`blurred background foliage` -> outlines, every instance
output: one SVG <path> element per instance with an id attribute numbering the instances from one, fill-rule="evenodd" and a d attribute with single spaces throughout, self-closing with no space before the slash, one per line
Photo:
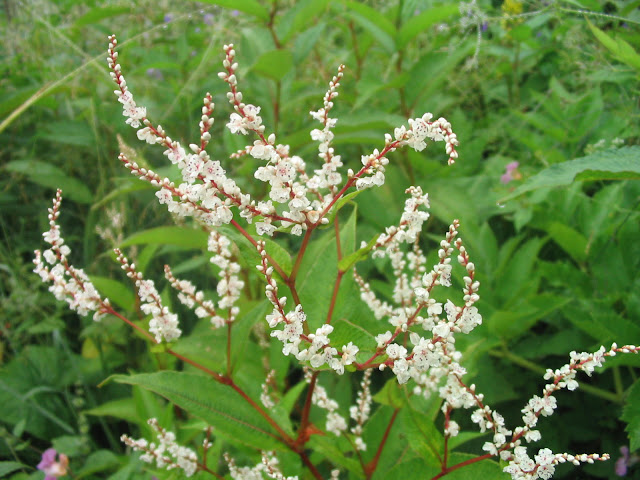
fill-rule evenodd
<path id="1" fill-rule="evenodd" d="M 461 233 L 482 282 L 480 308 L 485 324 L 460 343 L 472 380 L 511 425 L 517 425 L 524 401 L 541 390 L 543 369 L 566 364 L 568 351 L 594 351 L 602 344 L 640 344 L 640 101 L 640 2 L 583 0 L 454 2 L 431 0 L 366 1 L 328 0 L 252 0 L 191 2 L 147 1 L 5 0 L 0 20 L 3 47 L 0 51 L 0 418 L 0 473 L 17 479 L 42 477 L 33 471 L 42 451 L 52 445 L 72 458 L 73 478 L 151 478 L 117 441 L 121 432 L 150 431 L 143 421 L 154 415 L 186 441 L 198 438 L 201 427 L 144 390 L 111 383 L 97 387 L 110 373 L 173 367 L 114 318 L 98 325 L 70 313 L 48 293 L 30 271 L 33 249 L 39 249 L 54 188 L 62 187 L 65 198 L 61 223 L 74 260 L 123 311 L 136 312 L 134 297 L 109 254 L 112 245 L 125 246 L 147 277 L 159 279 L 165 261 L 206 291 L 216 291 L 206 253 L 172 229 L 151 230 L 180 223 L 157 207 L 153 190 L 130 177 L 116 159 L 122 149 L 163 175 L 175 175 L 159 149 L 140 145 L 124 122 L 106 66 L 106 35 L 116 32 L 125 76 L 139 104 L 175 138 L 188 143 L 197 137 L 202 96 L 209 90 L 216 104 L 211 157 L 222 159 L 245 145 L 223 128 L 229 113 L 225 84 L 218 79 L 224 43 L 236 44 L 240 86 L 247 102 L 260 106 L 267 127 L 311 165 L 318 153 L 307 132 L 316 127 L 307 112 L 318 109 L 329 80 L 342 62 L 348 65 L 333 116 L 339 118 L 334 145 L 348 168 L 356 168 L 362 155 L 382 145 L 384 133 L 427 111 L 447 117 L 460 141 L 460 162 L 447 169 L 444 153 L 430 147 L 420 154 L 404 150 L 393 155 L 386 185 L 358 196 L 358 243 L 398 221 L 407 185 L 417 184 L 430 194 L 432 208 L 424 239 L 430 253 L 453 218 L 461 218 Z M 612 453 L 613 461 L 583 468 L 579 478 L 614 478 L 614 462 L 621 446 L 640 447 L 640 387 L 634 388 L 639 364 L 637 357 L 621 356 L 606 363 L 607 373 L 588 380 L 578 392 L 557 395 L 561 406 L 554 421 L 541 422 L 544 445 L 556 451 Z M 260 194 L 251 176 L 257 165 L 248 160 L 227 160 L 226 166 L 241 187 Z M 389 296 L 391 269 L 364 263 L 358 266 L 381 296 Z M 358 388 L 342 380 L 326 386 L 348 406 L 348 393 Z M 276 347 L 272 359 L 284 383 L 289 360 L 279 359 Z M 242 358 L 249 383 L 259 355 Z M 460 451 L 479 452 L 484 437 L 467 442 Z M 183 315 L 184 330 L 198 332 L 196 321 Z M 259 297 L 259 283 L 244 300 L 248 306 Z M 231 448 L 221 439 L 209 455 Z M 362 306 L 353 289 L 354 312 Z M 250 342 L 259 342 L 259 326 Z M 577 474 L 567 468 L 557 476 Z"/>

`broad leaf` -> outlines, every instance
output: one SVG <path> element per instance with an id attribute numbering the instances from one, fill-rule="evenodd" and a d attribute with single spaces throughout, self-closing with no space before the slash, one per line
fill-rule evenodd
<path id="1" fill-rule="evenodd" d="M 278 447 L 277 434 L 265 419 L 238 393 L 230 387 L 221 384 L 210 378 L 201 375 L 182 372 L 163 371 L 158 373 L 131 375 L 133 376 L 117 375 L 110 378 L 120 383 L 136 385 L 159 394 L 168 400 L 191 414 L 204 420 L 209 424 L 215 427 L 217 432 L 232 441 L 242 443 L 255 448 L 268 450 Z"/>
<path id="2" fill-rule="evenodd" d="M 149 244 L 154 244 L 173 245 L 187 248 L 202 249 L 206 249 L 208 237 L 207 233 L 200 230 L 188 229 L 175 226 L 163 226 L 141 231 L 134 234 L 129 237 L 122 242 L 121 247 L 127 247 L 132 245 Z"/>
<path id="3" fill-rule="evenodd" d="M 79 203 L 88 204 L 92 202 L 93 196 L 91 192 L 85 183 L 68 175 L 61 169 L 51 164 L 35 160 L 15 160 L 6 164 L 5 167 L 8 171 L 25 175 L 31 181 L 44 187 L 48 187 L 54 189 L 60 188 L 63 192 L 63 196 Z"/>
<path id="4" fill-rule="evenodd" d="M 630 449 L 634 451 L 640 448 L 640 381 L 636 381 L 629 391 L 626 399 L 626 403 L 621 418 L 622 420 L 627 423 L 625 430 L 628 434 L 630 442 Z"/>
<path id="5" fill-rule="evenodd" d="M 210 4 L 250 14 L 264 20 L 269 20 L 269 13 L 257 0 L 201 0 L 200 3 Z"/>
<path id="6" fill-rule="evenodd" d="M 279 81 L 293 68 L 293 57 L 290 51 L 286 50 L 272 50 L 261 55 L 252 66 L 252 70 L 275 81 Z"/>
<path id="7" fill-rule="evenodd" d="M 629 146 L 614 150 L 602 151 L 580 158 L 552 165 L 526 181 L 507 196 L 500 200 L 501 203 L 516 197 L 526 192 L 543 188 L 565 186 L 575 181 L 587 181 L 625 179 L 640 179 L 640 146 Z"/>
<path id="8" fill-rule="evenodd" d="M 436 7 L 427 8 L 424 12 L 410 18 L 400 29 L 397 34 L 396 39 L 397 48 L 399 51 L 404 49 L 412 39 L 422 32 L 424 32 L 436 24 L 444 21 L 451 16 L 459 13 L 459 8 L 456 3 L 452 3 Z"/>

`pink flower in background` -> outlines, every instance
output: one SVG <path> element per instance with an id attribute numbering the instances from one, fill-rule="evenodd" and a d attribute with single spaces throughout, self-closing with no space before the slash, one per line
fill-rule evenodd
<path id="1" fill-rule="evenodd" d="M 37 465 L 37 469 L 43 471 L 45 474 L 45 480 L 55 480 L 58 478 L 67 474 L 68 458 L 65 454 L 60 454 L 58 461 L 56 461 L 57 451 L 52 448 L 48 448 L 42 455 L 40 463 Z"/>
<path id="2" fill-rule="evenodd" d="M 622 455 L 615 463 L 615 471 L 618 476 L 624 476 L 628 473 L 628 468 L 632 466 L 640 460 L 636 454 L 630 455 L 629 447 L 625 446 L 620 447 L 620 451 Z"/>
<path id="3" fill-rule="evenodd" d="M 521 174 L 517 170 L 520 162 L 514 161 L 506 165 L 505 169 L 505 173 L 499 178 L 503 184 L 507 184 L 513 180 L 516 180 L 522 178 Z"/>

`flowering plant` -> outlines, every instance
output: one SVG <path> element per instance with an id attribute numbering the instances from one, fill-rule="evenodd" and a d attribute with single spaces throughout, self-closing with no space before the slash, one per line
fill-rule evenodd
<path id="1" fill-rule="evenodd" d="M 609 356 L 640 350 L 630 345 L 584 353 L 571 352 L 569 364 L 545 373 L 546 386 L 522 408 L 522 425 L 509 428 L 503 416 L 485 402 L 483 394 L 468 382 L 456 341 L 483 323 L 476 304 L 480 298 L 475 266 L 459 234 L 460 222 L 454 219 L 439 244 L 436 258 L 430 265 L 422 249 L 422 226 L 428 218 L 429 198 L 418 185 L 407 188 L 404 210 L 397 224 L 356 246 L 357 197 L 363 190 L 384 185 L 388 155 L 403 147 L 424 151 L 428 141 L 444 143 L 449 165 L 456 161 L 458 140 L 448 120 L 427 113 L 386 135 L 383 147 L 361 157 L 361 167 L 347 170 L 332 144 L 337 119 L 329 117 L 346 67 L 341 65 L 329 85 L 321 108 L 310 115 L 321 124 L 310 135 L 318 144 L 319 167 L 313 168 L 266 132 L 258 106 L 244 103 L 233 45 L 225 45 L 221 79 L 229 85 L 228 99 L 234 110 L 226 126 L 232 134 L 254 136 L 253 142 L 229 156 L 236 163 L 241 158 L 259 162 L 254 174 L 268 193 L 260 199 L 229 177 L 224 164 L 208 155 L 214 107 L 211 94 L 205 95 L 199 124 L 200 138 L 188 150 L 147 117 L 147 109 L 137 104 L 122 74 L 114 36 L 109 37 L 108 62 L 127 124 L 136 129 L 139 140 L 162 146 L 169 161 L 179 169 L 181 183 L 143 167 L 123 153 L 118 158 L 133 175 L 157 188 L 156 199 L 178 218 L 192 217 L 191 236 L 206 232 L 206 244 L 217 273 L 216 302 L 188 280 L 178 278 L 168 264 L 163 271 L 180 302 L 200 319 L 200 327 L 185 338 L 178 318 L 154 283 L 117 247 L 116 258 L 137 292 L 140 314 L 147 317 L 147 326 L 128 317 L 104 298 L 82 270 L 73 266 L 58 224 L 62 195 L 59 189 L 49 212 L 50 229 L 43 235 L 50 248 L 35 255 L 35 270 L 57 298 L 82 315 L 92 312 L 96 322 L 111 314 L 130 325 L 161 352 L 178 358 L 189 370 L 113 376 L 114 381 L 140 386 L 157 393 L 206 423 L 200 454 L 182 444 L 153 417 L 147 421 L 157 440 L 136 439 L 124 434 L 121 441 L 159 468 L 181 469 L 187 477 L 203 471 L 221 479 L 226 472 L 233 478 L 338 478 L 345 471 L 358 478 L 405 475 L 419 467 L 427 478 L 439 478 L 459 469 L 482 469 L 484 478 L 551 478 L 558 463 L 577 464 L 609 459 L 609 455 L 556 453 L 543 447 L 531 456 L 526 445 L 541 440 L 538 418 L 552 415 L 557 406 L 554 394 L 562 389 L 576 390 L 578 370 L 591 375 Z M 370 258 L 388 261 L 396 281 L 389 293 L 377 289 L 373 280 L 358 272 L 355 265 Z M 362 372 L 357 394 L 341 405 L 324 384 L 348 373 Z M 462 409 L 471 410 L 470 420 L 486 439 L 476 456 L 455 451 L 468 438 L 461 435 Z M 208 348 L 224 352 L 219 362 L 190 354 L 190 345 L 208 329 L 222 332 Z M 259 361 L 250 366 L 238 360 L 253 328 L 256 332 Z M 241 309 L 257 281 L 267 299 L 247 312 Z M 220 467 L 210 437 L 221 437 L 229 444 Z M 269 337 L 279 340 L 286 361 L 271 355 Z M 251 452 L 260 452 L 256 465 L 239 467 L 237 457 L 252 458 Z M 289 359 L 304 374 L 294 382 L 288 377 Z M 258 369 L 265 379 L 259 386 L 242 368 Z M 456 305 L 447 289 L 459 285 L 463 294 Z M 242 266 L 253 265 L 258 271 L 255 279 Z M 371 389 L 388 379 L 374 396 Z M 349 298 L 357 291 L 363 304 Z"/>

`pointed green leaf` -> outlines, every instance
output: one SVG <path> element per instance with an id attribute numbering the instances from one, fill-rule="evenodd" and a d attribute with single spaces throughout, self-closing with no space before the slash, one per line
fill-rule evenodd
<path id="1" fill-rule="evenodd" d="M 106 6 L 104 7 L 99 7 L 93 8 L 83 15 L 78 18 L 74 23 L 74 27 L 80 27 L 96 23 L 103 19 L 128 13 L 132 10 L 129 6 Z"/>
<path id="2" fill-rule="evenodd" d="M 156 393 L 193 415 L 202 419 L 216 428 L 217 433 L 224 436 L 231 441 L 239 442 L 258 449 L 268 450 L 278 447 L 277 434 L 265 419 L 238 393 L 230 387 L 221 384 L 210 378 L 201 375 L 182 372 L 163 371 L 150 374 L 141 374 L 129 376 L 123 375 L 116 375 L 111 378 L 117 382 L 136 385 Z"/>
<path id="3" fill-rule="evenodd" d="M 370 33 L 377 42 L 389 53 L 395 52 L 395 44 L 394 39 L 396 32 L 394 24 L 381 12 L 365 4 L 353 1 L 348 1 L 347 5 L 350 11 L 349 13 L 356 23 Z"/>
<path id="4" fill-rule="evenodd" d="M 626 398 L 626 403 L 624 407 L 621 419 L 628 424 L 625 429 L 630 440 L 630 449 L 634 451 L 640 448 L 640 379 L 631 387 Z"/>
<path id="5" fill-rule="evenodd" d="M 133 310 L 135 299 L 135 295 L 130 287 L 116 280 L 105 277 L 91 275 L 91 281 L 101 295 L 109 299 L 114 304 L 128 311 Z"/>
<path id="6" fill-rule="evenodd" d="M 293 68 L 293 56 L 291 52 L 287 50 L 272 50 L 261 55 L 256 61 L 251 68 L 254 71 L 275 81 L 279 81 Z"/>
<path id="7" fill-rule="evenodd" d="M 379 236 L 379 234 L 373 237 L 368 243 L 368 244 L 349 255 L 341 259 L 338 265 L 339 270 L 344 273 L 348 272 L 356 263 L 367 258 L 369 253 L 373 248 Z"/>
<path id="8" fill-rule="evenodd" d="M 457 2 L 436 7 L 427 8 L 424 12 L 410 18 L 399 30 L 396 38 L 397 48 L 399 51 L 404 49 L 408 44 L 414 38 L 419 34 L 426 31 L 433 26 L 444 21 L 451 16 L 459 13 L 459 8 Z"/>
<path id="9" fill-rule="evenodd" d="M 200 230 L 190 229 L 173 226 L 165 226 L 150 229 L 135 233 L 122 242 L 121 247 L 127 247 L 132 245 L 149 244 L 153 244 L 174 245 L 187 248 L 202 249 L 206 249 L 208 237 L 207 233 Z"/>
<path id="10" fill-rule="evenodd" d="M 61 169 L 49 163 L 33 160 L 15 160 L 7 163 L 5 167 L 8 171 L 25 175 L 31 181 L 39 185 L 53 189 L 61 188 L 63 192 L 63 196 L 79 203 L 88 204 L 92 202 L 93 196 L 86 184 L 80 180 L 69 176 Z"/>
<path id="11" fill-rule="evenodd" d="M 564 186 L 568 185 L 575 181 L 585 181 L 623 179 L 640 179 L 640 146 L 629 146 L 618 149 L 602 151 L 580 158 L 552 165 L 526 181 L 507 196 L 500 200 L 500 203 L 518 196 L 526 192 L 542 188 Z"/>
<path id="12" fill-rule="evenodd" d="M 211 4 L 249 14 L 264 20 L 269 20 L 269 13 L 257 0 L 200 0 L 200 3 Z"/>
<path id="13" fill-rule="evenodd" d="M 8 461 L 0 462 L 0 476 L 4 476 L 8 474 L 21 469 L 28 470 L 32 469 L 33 467 L 22 464 L 18 462 Z"/>
<path id="14" fill-rule="evenodd" d="M 640 56 L 631 45 L 621 38 L 612 38 L 603 31 L 594 26 L 592 23 L 587 20 L 589 27 L 598 40 L 620 61 L 640 71 Z"/>

